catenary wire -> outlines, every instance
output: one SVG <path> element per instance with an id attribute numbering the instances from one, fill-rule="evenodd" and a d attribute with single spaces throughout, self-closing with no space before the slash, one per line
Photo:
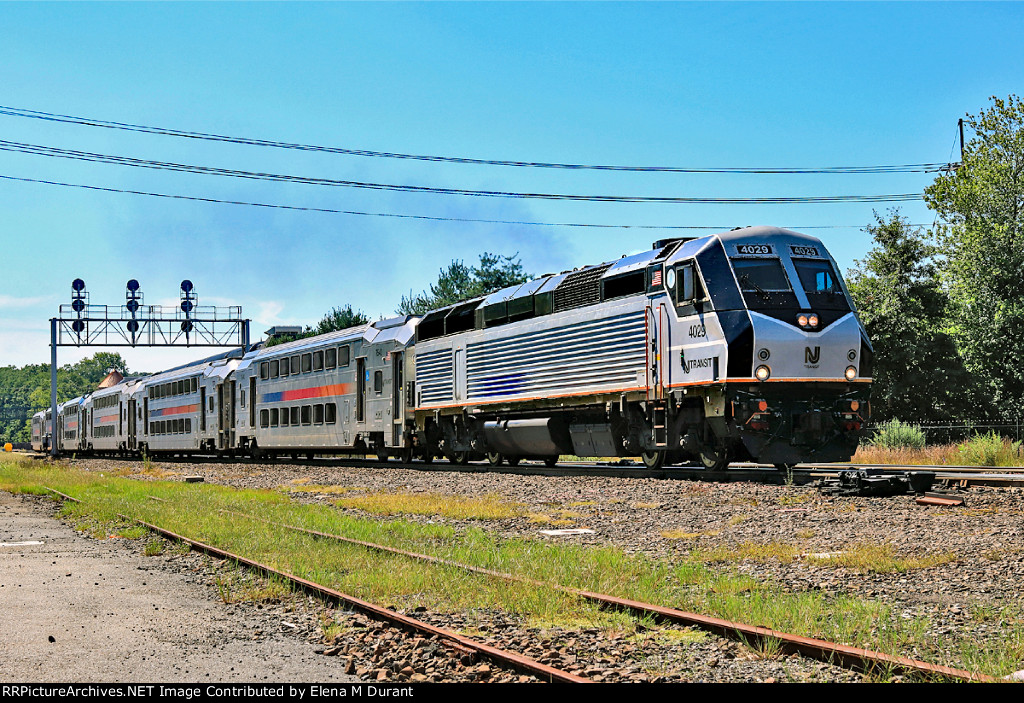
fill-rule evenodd
<path id="1" fill-rule="evenodd" d="M 396 213 L 359 211 L 221 199 L 99 186 L 13 176 L 0 174 L 0 179 L 12 181 L 59 186 L 112 193 L 138 195 L 171 199 L 267 208 L 360 216 L 384 217 L 450 222 L 517 225 L 522 226 L 620 229 L 710 230 L 723 231 L 732 229 L 732 225 L 713 226 L 707 225 L 656 225 L 546 222 L 449 217 Z M 812 229 L 863 229 L 863 225 L 792 225 L 788 228 L 799 230 Z M 913 223 L 912 227 L 924 227 L 928 225 Z"/>
<path id="2" fill-rule="evenodd" d="M 209 141 L 356 156 L 479 165 L 577 170 L 590 170 L 659 173 L 792 174 L 868 174 L 891 173 L 931 173 L 947 170 L 953 165 L 949 163 L 931 163 L 855 166 L 805 167 L 695 167 L 600 165 L 491 159 L 415 154 L 324 146 L 199 132 L 97 119 L 5 106 L 0 106 L 0 114 L 9 116 L 175 137 Z"/>
<path id="3" fill-rule="evenodd" d="M 889 194 L 736 198 L 711 198 L 707 197 L 594 195 L 479 190 L 402 184 L 390 184 L 257 172 L 175 163 L 67 149 L 0 140 L 0 150 L 11 152 L 143 168 L 248 179 L 337 187 L 347 187 L 377 190 L 466 196 L 596 202 L 679 204 L 765 204 L 855 202 L 904 202 L 924 199 L 920 193 Z"/>

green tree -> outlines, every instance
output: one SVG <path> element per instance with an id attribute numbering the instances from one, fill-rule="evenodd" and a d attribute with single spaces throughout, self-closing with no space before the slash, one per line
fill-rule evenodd
<path id="1" fill-rule="evenodd" d="M 913 230 L 896 209 L 884 217 L 875 212 L 875 222 L 866 228 L 876 244 L 848 275 L 848 284 L 874 349 L 872 415 L 875 420 L 935 421 L 961 418 L 979 419 L 987 414 L 972 377 L 965 369 L 952 338 L 945 326 L 947 297 L 941 286 L 937 261 L 938 247 L 928 242 L 921 230 Z"/>
<path id="2" fill-rule="evenodd" d="M 946 221 L 936 234 L 946 257 L 945 282 L 949 293 L 953 334 L 968 369 L 980 380 L 1002 417 L 1024 417 L 1024 288 L 1020 279 L 1024 266 L 1024 102 L 1012 95 L 1005 100 L 992 97 L 993 104 L 977 116 L 966 115 L 965 125 L 974 135 L 964 146 L 963 164 L 954 171 L 941 175 L 925 191 L 926 203 Z"/>
<path id="3" fill-rule="evenodd" d="M 50 407 L 50 366 L 46 364 L 36 364 L 18 368 L 12 366 L 0 367 L 0 441 L 27 442 L 30 438 L 30 423 L 32 414 Z M 73 364 L 67 364 L 57 369 L 57 393 L 58 403 L 92 392 L 112 368 L 126 375 L 128 371 L 126 361 L 117 353 L 100 352 Z"/>
<path id="4" fill-rule="evenodd" d="M 475 267 L 467 267 L 462 260 L 453 260 L 447 269 L 440 269 L 437 282 L 431 285 L 429 289 L 418 294 L 410 293 L 408 297 L 404 296 L 397 310 L 397 314 L 418 315 L 468 299 L 488 294 L 506 287 L 529 280 L 531 276 L 525 272 L 517 254 L 506 256 L 486 252 L 480 255 L 480 264 Z"/>
<path id="5" fill-rule="evenodd" d="M 312 331 L 314 335 L 324 334 L 333 331 L 343 330 L 368 323 L 370 319 L 361 311 L 355 311 L 349 303 L 342 307 L 334 307 L 326 314 Z"/>
<path id="6" fill-rule="evenodd" d="M 323 317 L 315 327 L 306 326 L 304 332 L 296 335 L 281 335 L 267 339 L 266 346 L 269 347 L 300 339 L 335 331 L 341 330 L 368 323 L 370 319 L 361 311 L 355 311 L 349 303 L 342 307 L 334 307 Z"/>
<path id="7" fill-rule="evenodd" d="M 116 370 L 123 376 L 128 374 L 127 362 L 123 359 L 119 353 L 103 352 L 98 352 L 91 357 L 83 359 L 73 366 L 73 370 L 81 376 L 86 383 L 99 384 L 111 371 Z"/>

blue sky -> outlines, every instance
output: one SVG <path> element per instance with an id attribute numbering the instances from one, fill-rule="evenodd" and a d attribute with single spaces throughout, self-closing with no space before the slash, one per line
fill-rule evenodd
<path id="1" fill-rule="evenodd" d="M 1 3 L 0 13 L 0 105 L 187 130 L 379 151 L 528 161 L 669 166 L 829 166 L 944 162 L 952 156 L 958 117 L 987 108 L 990 97 L 1022 92 L 1024 5 L 1017 3 L 86 3 Z M 643 250 L 672 230 L 594 229 L 429 221 L 288 211 L 163 199 L 0 180 L 0 365 L 48 362 L 48 324 L 78 276 L 86 281 L 93 303 L 121 304 L 127 279 L 139 279 L 148 303 L 175 302 L 180 279 L 194 280 L 201 304 L 241 304 L 256 334 L 274 324 L 314 324 L 331 306 L 350 303 L 374 318 L 391 315 L 403 294 L 424 289 L 453 258 L 475 263 L 481 251 L 520 255 L 526 270 L 539 275 Z M 337 179 L 505 191 L 657 196 L 756 197 L 919 192 L 932 181 L 928 174 L 834 175 L 732 175 L 583 172 L 449 164 L 322 154 L 195 141 L 0 116 L 0 139 L 163 161 Z M 796 228 L 846 224 L 844 229 L 805 230 L 822 238 L 845 270 L 866 253 L 871 241 L 860 229 L 889 205 L 864 203 L 776 205 L 589 203 L 401 193 L 232 179 L 81 162 L 0 151 L 0 175 L 183 195 L 337 209 L 495 220 L 650 225 L 731 226 L 769 224 Z M 206 350 L 120 350 L 134 370 L 153 370 L 204 355 Z M 913 223 L 934 221 L 923 202 L 899 204 Z M 59 363 L 73 362 L 98 350 L 61 348 Z"/>

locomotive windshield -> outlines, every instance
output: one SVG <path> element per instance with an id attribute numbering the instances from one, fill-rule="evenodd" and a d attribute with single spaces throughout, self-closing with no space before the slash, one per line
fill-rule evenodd
<path id="1" fill-rule="evenodd" d="M 778 258 L 744 258 L 731 258 L 733 268 L 747 307 L 753 310 L 767 310 L 797 307 L 797 300 L 781 262 Z"/>
<path id="2" fill-rule="evenodd" d="M 794 259 L 793 262 L 809 302 L 812 306 L 820 309 L 849 310 L 850 306 L 831 262 L 827 260 Z"/>
<path id="3" fill-rule="evenodd" d="M 757 258 L 732 259 L 732 263 L 739 285 L 744 293 L 752 292 L 760 294 L 768 294 L 772 292 L 787 292 L 791 290 L 789 282 L 779 259 Z"/>

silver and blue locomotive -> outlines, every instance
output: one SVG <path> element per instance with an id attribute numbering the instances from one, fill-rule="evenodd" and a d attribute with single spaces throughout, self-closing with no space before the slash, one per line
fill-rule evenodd
<path id="1" fill-rule="evenodd" d="M 735 459 L 785 466 L 804 461 L 846 461 L 854 454 L 869 407 L 872 349 L 832 258 L 818 239 L 778 228 L 755 227 L 697 238 L 657 242 L 651 251 L 533 281 L 426 315 L 419 323 L 416 341 L 416 429 L 419 442 L 455 458 L 485 452 L 493 464 L 527 457 L 588 456 L 641 456 L 648 467 L 699 459 L 707 468 L 722 468 Z"/>

